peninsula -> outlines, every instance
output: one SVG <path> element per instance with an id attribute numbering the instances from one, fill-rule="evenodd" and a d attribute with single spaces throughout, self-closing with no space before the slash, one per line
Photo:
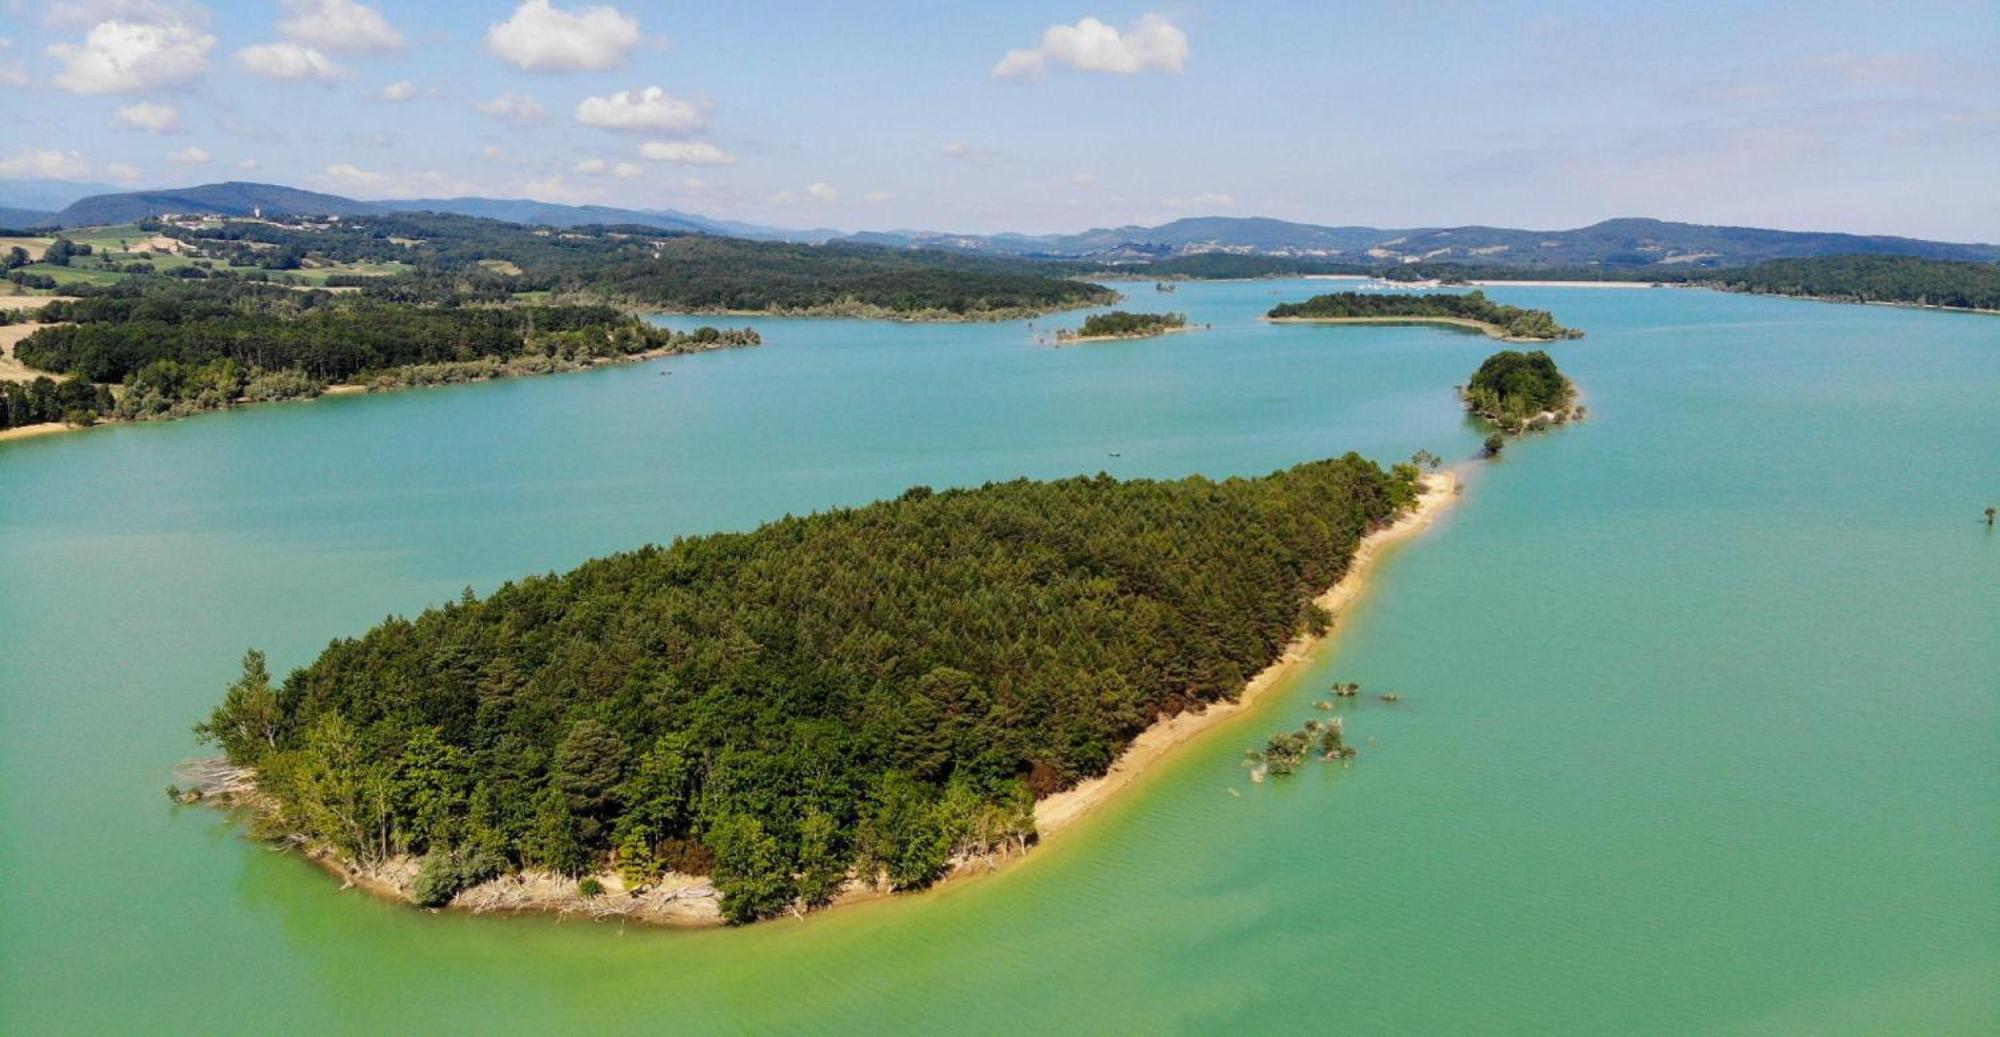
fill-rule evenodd
<path id="1" fill-rule="evenodd" d="M 1346 292 L 1319 295 L 1300 303 L 1282 303 L 1270 310 L 1266 319 L 1278 323 L 1377 324 L 1435 324 L 1473 329 L 1496 339 L 1513 342 L 1540 342 L 1580 338 L 1583 332 L 1559 325 L 1550 312 L 1494 303 L 1478 290 L 1462 293 L 1386 294 Z"/>
<path id="2" fill-rule="evenodd" d="M 1077 331 L 1058 331 L 1056 338 L 1057 344 L 1062 345 L 1152 337 L 1191 329 L 1183 313 L 1136 313 L 1117 310 L 1113 312 L 1089 315 Z"/>
<path id="3" fill-rule="evenodd" d="M 333 643 L 317 661 L 275 683 L 257 652 L 199 733 L 222 747 L 232 765 L 222 799 L 257 806 L 262 829 L 303 844 L 329 867 L 383 894 L 435 906 L 569 910 L 671 922 L 745 922 L 879 891 L 921 888 L 986 855 L 1018 852 L 1127 782 L 1146 763 L 1271 685 L 1355 590 L 1353 578 L 1384 541 L 1417 528 L 1450 497 L 1450 479 L 1348 455 L 1250 479 L 1020 481 L 935 493 L 920 486 L 891 501 L 776 522 L 749 533 L 696 537 L 591 562 L 565 575 L 529 578 Z M 1150 547 L 1171 529 L 1177 551 Z"/>

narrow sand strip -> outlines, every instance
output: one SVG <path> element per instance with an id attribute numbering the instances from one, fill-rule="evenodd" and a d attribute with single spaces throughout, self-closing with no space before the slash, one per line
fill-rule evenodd
<path id="1" fill-rule="evenodd" d="M 1276 687 L 1311 657 L 1313 649 L 1337 632 L 1337 628 L 1320 639 L 1302 636 L 1289 645 L 1279 659 L 1251 679 L 1235 701 L 1214 703 L 1199 713 L 1187 712 L 1157 722 L 1139 735 L 1104 775 L 1038 800 L 1035 809 L 1036 828 L 1043 840 L 1097 809 L 1175 749 L 1248 710 L 1257 700 Z M 1359 596 L 1380 553 L 1388 546 L 1409 538 L 1425 528 L 1458 497 L 1458 478 L 1448 471 L 1429 475 L 1416 507 L 1390 526 L 1366 536 L 1357 549 L 1344 578 L 1315 600 L 1336 617 Z"/>

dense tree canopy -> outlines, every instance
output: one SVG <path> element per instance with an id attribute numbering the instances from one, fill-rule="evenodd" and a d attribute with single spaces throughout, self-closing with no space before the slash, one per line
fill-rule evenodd
<path id="1" fill-rule="evenodd" d="M 1710 273 L 1701 280 L 1730 290 L 1865 302 L 1889 302 L 1975 309 L 2000 310 L 2000 265 L 1894 256 L 1851 255 L 1821 258 L 1772 261 L 1746 268 Z"/>
<path id="2" fill-rule="evenodd" d="M 256 766 L 286 825 L 364 862 L 403 852 L 426 854 L 424 895 L 436 900 L 503 867 L 537 866 L 575 874 L 612 864 L 641 880 L 662 867 L 712 868 L 728 916 L 740 922 L 830 897 L 851 872 L 913 888 L 939 877 L 954 854 L 1032 838 L 1032 799 L 1102 773 L 1136 733 L 1156 718 L 1233 696 L 1299 632 L 1326 620 L 1310 599 L 1343 575 L 1362 535 L 1414 500 L 1415 467 L 1386 471 L 1353 454 L 1251 479 L 1017 481 L 935 493 L 921 486 L 890 502 L 774 522 L 751 533 L 695 537 L 590 562 L 567 574 L 530 578 L 338 641 L 277 689 L 272 726 L 260 655 L 203 728 L 238 763 Z"/>
<path id="3" fill-rule="evenodd" d="M 1064 337 L 1090 338 L 1099 337 L 1136 337 L 1158 334 L 1172 329 L 1185 327 L 1188 321 L 1182 313 L 1136 313 L 1119 310 L 1088 316 L 1076 333 Z"/>
<path id="4" fill-rule="evenodd" d="M 1347 292 L 1318 295 L 1302 303 L 1281 303 L 1267 314 L 1274 319 L 1414 318 L 1447 318 L 1473 321 L 1496 327 L 1509 337 L 1546 340 L 1581 337 L 1582 332 L 1561 326 L 1548 311 L 1526 309 L 1492 302 L 1479 290 L 1463 293 L 1377 293 Z"/>
<path id="5" fill-rule="evenodd" d="M 1463 390 L 1468 409 L 1505 427 L 1517 429 L 1545 414 L 1555 415 L 1557 419 L 1567 418 L 1574 404 L 1576 393 L 1574 386 L 1557 368 L 1552 358 L 1544 351 L 1524 352 L 1507 350 L 1492 355 L 1483 362 Z"/>

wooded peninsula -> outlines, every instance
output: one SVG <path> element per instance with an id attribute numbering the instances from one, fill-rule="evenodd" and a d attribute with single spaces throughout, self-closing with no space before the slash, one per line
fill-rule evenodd
<path id="1" fill-rule="evenodd" d="M 1472 328 L 1494 338 L 1512 341 L 1549 341 L 1582 337 L 1583 332 L 1560 325 L 1549 311 L 1528 309 L 1492 302 L 1479 290 L 1462 293 L 1380 293 L 1346 292 L 1319 295 L 1300 303 L 1282 303 L 1270 310 L 1266 318 L 1275 322 L 1352 323 L 1432 323 Z"/>
<path id="2" fill-rule="evenodd" d="M 1313 599 L 1347 572 L 1363 539 L 1415 502 L 1421 474 L 1414 464 L 1385 469 L 1352 453 L 1255 478 L 1120 481 L 1104 476 L 934 492 L 919 486 L 890 501 L 774 522 L 749 533 L 690 537 L 507 584 L 332 643 L 316 661 L 276 683 L 257 652 L 199 733 L 252 773 L 265 833 L 322 848 L 352 874 L 400 875 L 393 892 L 422 904 L 446 905 L 470 888 L 525 869 L 564 875 L 590 896 L 608 868 L 629 888 L 709 874 L 730 922 L 825 905 L 847 887 L 921 889 L 966 857 L 1032 843 L 1035 800 L 1102 773 L 1153 721 L 1234 697 L 1301 632 L 1323 633 L 1331 618 Z"/>

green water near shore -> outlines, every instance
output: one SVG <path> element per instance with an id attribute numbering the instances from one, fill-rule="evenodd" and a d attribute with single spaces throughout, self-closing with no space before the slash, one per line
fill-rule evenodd
<path id="1" fill-rule="evenodd" d="M 1135 305 L 1185 311 L 1210 332 L 1055 350 L 1034 347 L 1026 324 L 917 326 L 844 321 L 757 321 L 767 347 L 564 376 L 325 401 L 0 444 L 0 1030 L 98 1032 L 1110 1030 L 1602 1032 L 1993 1032 L 2000 1024 L 2000 540 L 1977 517 L 2000 491 L 2000 319 L 1670 290 L 1487 289 L 1497 301 L 1548 308 L 1590 337 L 1549 347 L 1585 391 L 1593 418 L 1473 467 L 1464 500 L 1428 535 L 1396 550 L 1310 671 L 1246 720 L 1188 747 L 1150 781 L 1014 868 L 937 891 L 744 930 L 699 932 L 423 913 L 346 892 L 302 861 L 252 845 L 216 811 L 170 807 L 160 792 L 247 645 L 287 668 L 389 614 L 640 543 L 933 486 L 1022 476 L 1252 474 L 1351 448 L 1390 461 L 1421 447 L 1461 461 L 1479 447 L 1450 392 L 1496 344 L 1431 328 L 1263 326 L 1256 315 L 1325 284 L 1253 282 L 1130 290 Z M 1315 715 L 1307 703 L 1337 676 L 1406 697 L 1350 707 L 1359 761 L 1253 787 L 1235 761 L 1259 734 Z"/>

